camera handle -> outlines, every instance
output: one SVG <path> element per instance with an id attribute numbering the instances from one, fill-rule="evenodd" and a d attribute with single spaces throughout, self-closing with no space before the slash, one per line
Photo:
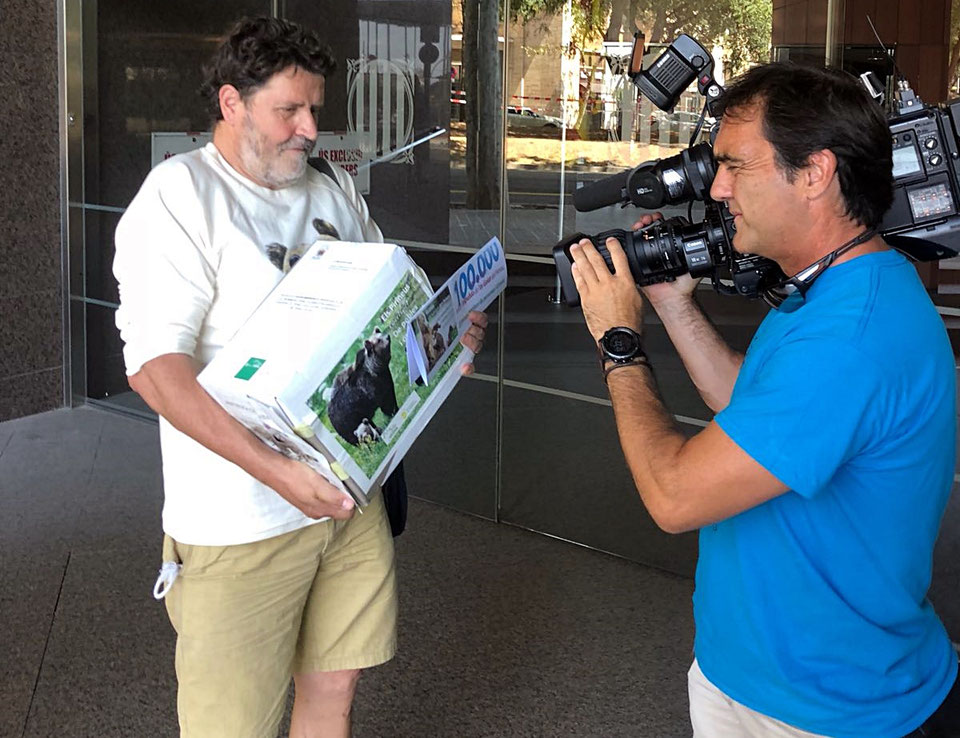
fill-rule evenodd
<path id="1" fill-rule="evenodd" d="M 726 241 L 729 246 L 727 256 L 728 267 L 732 275 L 734 272 L 734 254 L 732 229 L 730 226 L 733 221 L 729 222 L 721 215 L 720 222 Z M 736 286 L 729 286 L 722 284 L 716 271 L 713 278 L 714 288 L 718 294 L 731 295 L 739 294 Z M 724 205 L 718 205 L 718 209 L 726 206 Z"/>
<path id="2" fill-rule="evenodd" d="M 714 79 L 714 62 L 711 56 L 709 63 L 699 72 L 697 79 L 698 92 L 705 98 L 705 107 L 708 113 L 714 118 L 718 117 L 714 110 L 725 91 L 723 87 Z"/>

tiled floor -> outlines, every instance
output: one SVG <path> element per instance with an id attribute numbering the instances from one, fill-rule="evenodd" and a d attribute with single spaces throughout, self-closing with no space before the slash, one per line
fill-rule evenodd
<path id="1" fill-rule="evenodd" d="M 401 583 L 400 653 L 392 663 L 369 672 L 362 680 L 355 708 L 355 736 L 687 736 L 685 677 L 693 636 L 689 580 L 514 528 L 467 516 L 428 503 L 412 501 L 408 531 L 398 540 Z M 0 736 L 167 736 L 176 734 L 173 635 L 162 608 L 150 595 L 159 555 L 161 498 L 155 425 L 85 408 L 59 411 L 0 424 Z"/>

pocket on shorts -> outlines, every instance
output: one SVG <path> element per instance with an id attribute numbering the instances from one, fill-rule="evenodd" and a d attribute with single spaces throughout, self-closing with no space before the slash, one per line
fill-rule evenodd
<path id="1" fill-rule="evenodd" d="M 242 544 L 230 546 L 212 546 L 185 544 L 172 540 L 173 559 L 182 566 L 180 575 L 188 577 L 203 577 L 207 578 L 234 577 L 239 573 L 243 573 L 242 559 L 243 549 L 251 544 Z M 226 565 L 218 567 L 222 562 Z"/>
<path id="2" fill-rule="evenodd" d="M 171 536 L 164 534 L 162 545 L 162 553 L 161 557 L 162 563 L 171 562 L 179 564 L 183 563 L 178 551 L 178 544 Z"/>

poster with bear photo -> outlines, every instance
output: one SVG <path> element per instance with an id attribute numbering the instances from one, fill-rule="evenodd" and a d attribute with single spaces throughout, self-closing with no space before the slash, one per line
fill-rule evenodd
<path id="1" fill-rule="evenodd" d="M 408 366 L 411 382 L 426 374 L 425 380 L 428 384 L 433 381 L 439 369 L 459 343 L 460 334 L 454 302 L 449 286 L 444 285 L 411 321 L 412 329 L 411 333 L 418 344 L 419 361 L 415 361 L 416 366 Z"/>
<path id="2" fill-rule="evenodd" d="M 407 359 L 407 324 L 430 296 L 413 273 L 408 272 L 343 354 L 333 369 L 313 391 L 306 403 L 317 419 L 312 424 L 312 430 L 321 441 L 330 438 L 350 459 L 341 461 L 349 475 L 357 481 L 376 479 L 398 440 L 434 387 L 410 382 Z M 458 342 L 444 352 L 443 361 L 435 363 L 434 372 L 439 378 L 449 371 L 464 348 Z"/>
<path id="3" fill-rule="evenodd" d="M 436 294 L 426 275 L 399 245 L 379 243 L 319 242 L 308 248 L 233 337 L 204 368 L 197 380 L 228 412 L 274 450 L 306 463 L 362 506 L 368 502 L 367 494 L 391 473 L 461 378 L 460 367 L 473 356 L 458 340 L 469 325 L 469 309 L 483 310 L 506 286 L 506 263 L 496 239 L 474 254 Z M 430 346 L 411 332 L 418 314 L 430 335 Z"/>
<path id="4" fill-rule="evenodd" d="M 469 328 L 469 311 L 483 310 L 505 289 L 507 277 L 506 261 L 499 240 L 494 236 L 446 281 L 410 321 L 407 327 L 407 360 L 410 382 L 429 385 L 438 379 L 438 367 L 443 367 L 451 351 L 458 345 L 463 331 Z"/>

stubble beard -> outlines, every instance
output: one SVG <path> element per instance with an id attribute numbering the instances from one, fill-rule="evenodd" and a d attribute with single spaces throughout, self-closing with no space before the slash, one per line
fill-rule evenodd
<path id="1" fill-rule="evenodd" d="M 297 183 L 302 179 L 306 171 L 308 151 L 312 149 L 314 142 L 302 137 L 295 137 L 277 146 L 270 143 L 258 132 L 248 112 L 244 120 L 244 131 L 239 148 L 239 156 L 244 169 L 257 181 L 273 189 L 281 189 Z M 306 148 L 301 155 L 293 157 L 285 152 L 291 148 Z"/>

